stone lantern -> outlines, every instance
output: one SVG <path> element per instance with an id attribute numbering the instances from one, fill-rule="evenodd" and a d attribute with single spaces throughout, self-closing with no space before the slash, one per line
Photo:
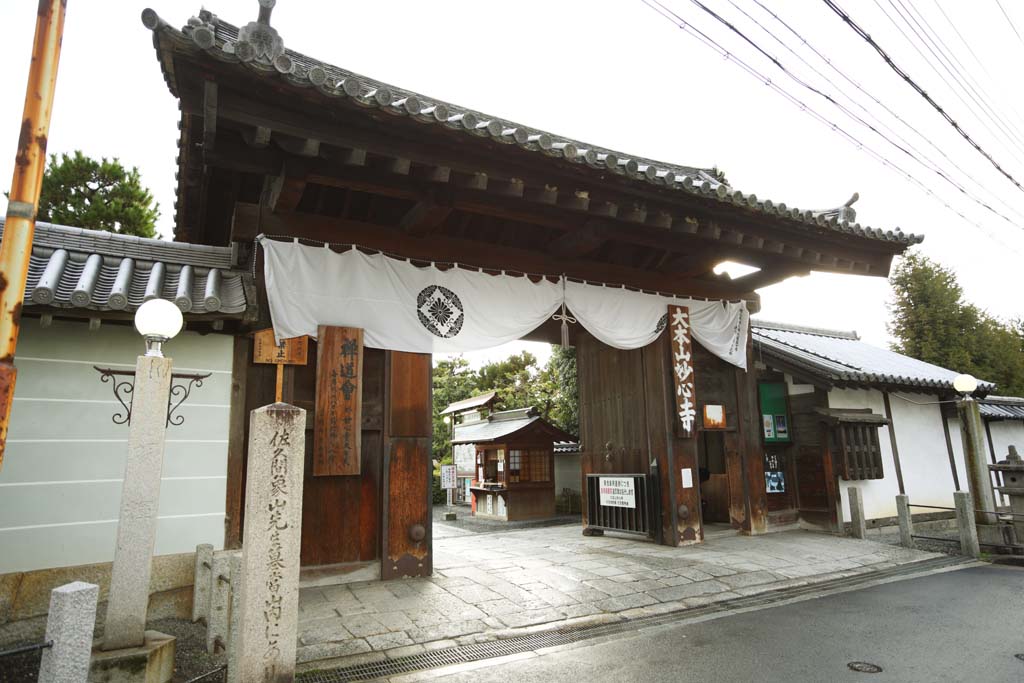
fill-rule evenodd
<path id="1" fill-rule="evenodd" d="M 1010 503 L 1010 511 L 1013 515 L 1013 525 L 1018 543 L 1024 541 L 1024 461 L 1018 453 L 1015 446 L 1009 446 L 1009 453 L 1005 459 L 996 464 L 987 465 L 990 471 L 1001 473 L 1002 485 L 995 488 L 1008 498 Z"/>

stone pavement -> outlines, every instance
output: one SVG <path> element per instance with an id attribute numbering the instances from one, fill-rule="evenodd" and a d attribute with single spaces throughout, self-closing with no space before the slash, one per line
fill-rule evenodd
<path id="1" fill-rule="evenodd" d="M 329 665 L 350 664 L 505 637 L 540 628 L 551 628 L 568 623 L 612 621 L 680 610 L 730 598 L 874 571 L 937 556 L 875 542 L 802 531 L 783 532 L 753 537 L 714 533 L 704 545 L 672 548 L 624 537 L 583 537 L 579 525 L 479 534 L 458 530 L 451 534 L 436 524 L 434 574 L 431 578 L 361 583 L 302 589 L 300 597 L 298 660 L 304 669 Z"/>

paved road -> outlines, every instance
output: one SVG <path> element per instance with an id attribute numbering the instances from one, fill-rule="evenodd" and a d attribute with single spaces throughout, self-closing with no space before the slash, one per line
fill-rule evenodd
<path id="1" fill-rule="evenodd" d="M 675 683 L 682 681 L 861 681 L 871 683 L 886 681 L 1024 681 L 1024 662 L 1013 655 L 1024 652 L 1024 570 L 1010 567 L 985 566 L 923 577 L 687 625 L 671 626 L 473 671 L 460 672 L 437 679 L 446 683 L 474 682 L 545 683 L 556 681 Z M 882 666 L 881 674 L 853 673 L 846 663 L 861 660 Z"/>

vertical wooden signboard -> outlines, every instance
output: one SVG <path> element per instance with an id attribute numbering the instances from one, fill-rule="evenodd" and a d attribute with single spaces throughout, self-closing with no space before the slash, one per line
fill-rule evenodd
<path id="1" fill-rule="evenodd" d="M 676 413 L 682 438 L 692 438 L 694 434 L 696 416 L 692 356 L 692 341 L 688 308 L 683 306 L 668 305 L 669 328 L 671 337 L 672 360 L 675 394 Z"/>
<path id="2" fill-rule="evenodd" d="M 358 328 L 319 326 L 318 343 L 313 469 L 313 476 L 359 475 L 361 471 L 361 456 L 363 349 L 363 330 Z"/>
<path id="3" fill-rule="evenodd" d="M 272 327 L 254 333 L 254 343 L 253 362 L 260 364 L 273 364 L 277 366 L 277 373 L 275 395 L 275 402 L 282 402 L 283 369 L 285 365 L 306 365 L 308 353 L 308 337 L 304 336 L 285 339 L 278 345 Z"/>

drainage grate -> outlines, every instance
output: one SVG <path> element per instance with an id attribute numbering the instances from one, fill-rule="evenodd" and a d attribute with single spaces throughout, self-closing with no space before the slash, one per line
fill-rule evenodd
<path id="1" fill-rule="evenodd" d="M 620 633 L 633 632 L 645 628 L 666 625 L 683 620 L 739 609 L 764 606 L 825 590 L 847 588 L 876 580 L 966 563 L 967 558 L 946 556 L 873 572 L 810 585 L 800 586 L 722 601 L 704 606 L 659 615 L 603 624 L 576 626 L 513 637 L 506 639 L 447 648 L 408 656 L 301 674 L 296 679 L 301 683 L 345 683 L 349 681 L 362 681 L 522 653 Z M 854 665 L 877 666 L 868 663 L 854 662 L 848 665 L 852 670 Z"/>

